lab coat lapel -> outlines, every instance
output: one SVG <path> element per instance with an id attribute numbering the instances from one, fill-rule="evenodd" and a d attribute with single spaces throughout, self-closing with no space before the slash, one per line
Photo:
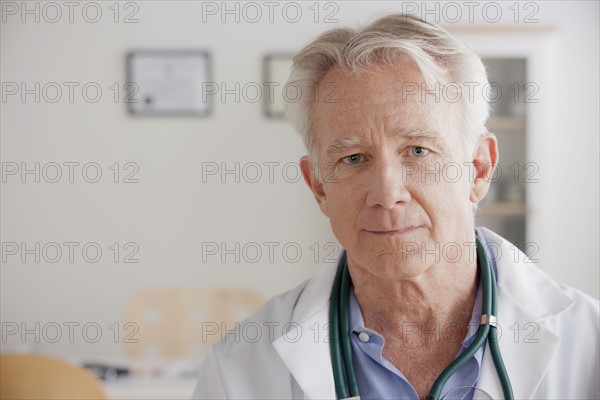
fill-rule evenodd
<path id="1" fill-rule="evenodd" d="M 509 243 L 486 228 L 483 233 L 488 242 L 492 241 L 498 243 L 499 247 L 486 247 L 492 251 L 488 256 L 495 259 L 498 267 L 498 322 L 499 348 L 513 388 L 514 398 L 519 399 L 529 399 L 533 397 L 547 370 L 560 342 L 560 337 L 546 327 L 542 320 L 557 315 L 573 305 L 573 300 L 569 297 L 544 273 L 523 254 L 519 252 L 520 260 L 515 263 L 513 258 L 515 252 Z M 481 373 L 477 387 L 484 390 L 494 399 L 504 398 L 498 376 L 488 346 L 483 357 Z M 473 398 L 482 398 L 480 393 Z"/>
<path id="2" fill-rule="evenodd" d="M 499 348 L 513 388 L 514 398 L 519 399 L 529 399 L 533 397 L 537 388 L 542 380 L 558 346 L 560 338 L 544 326 L 536 317 L 531 314 L 505 292 L 499 288 L 498 299 L 498 319 Z M 494 399 L 500 399 L 504 398 L 499 380 L 489 347 L 486 347 L 482 363 L 482 370 L 477 387 L 485 391 Z"/>
<path id="3" fill-rule="evenodd" d="M 316 277 L 311 280 L 299 298 L 286 334 L 274 341 L 273 345 L 304 393 L 306 399 L 332 399 L 336 398 L 329 344 L 329 298 L 337 264 L 333 264 L 324 266 Z"/>
<path id="4" fill-rule="evenodd" d="M 302 323 L 292 327 L 286 335 L 274 342 L 275 348 L 285 363 L 307 399 L 335 399 L 335 392 L 332 367 L 327 333 L 328 315 L 328 303 L 316 314 Z"/>

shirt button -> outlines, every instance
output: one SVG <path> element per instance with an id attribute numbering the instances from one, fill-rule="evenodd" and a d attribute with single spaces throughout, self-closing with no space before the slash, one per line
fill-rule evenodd
<path id="1" fill-rule="evenodd" d="M 360 332 L 359 336 L 359 340 L 365 343 L 369 341 L 370 339 L 370 337 L 368 333 L 364 332 Z"/>

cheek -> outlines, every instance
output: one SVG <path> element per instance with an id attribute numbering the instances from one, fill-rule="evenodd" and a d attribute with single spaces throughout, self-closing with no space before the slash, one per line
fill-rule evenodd
<path id="1" fill-rule="evenodd" d="M 356 218 L 360 213 L 361 208 L 364 203 L 362 200 L 364 197 L 357 186 L 348 182 L 331 182 L 324 185 L 327 199 L 327 205 L 329 212 L 330 223 L 337 238 L 338 234 L 347 235 L 353 232 L 353 225 Z"/>
<path id="2" fill-rule="evenodd" d="M 418 202 L 428 215 L 434 225 L 436 221 L 445 220 L 445 221 L 463 219 L 466 214 L 471 208 L 471 204 L 469 198 L 471 191 L 471 185 L 468 178 L 463 170 L 458 167 L 458 164 L 448 164 L 449 166 L 442 168 L 441 166 L 434 169 L 432 166 L 427 169 L 421 169 L 420 174 L 413 176 L 407 184 L 412 195 L 414 201 Z"/>

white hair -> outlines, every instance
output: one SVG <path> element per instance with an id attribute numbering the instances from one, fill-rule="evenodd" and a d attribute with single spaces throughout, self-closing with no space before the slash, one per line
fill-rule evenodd
<path id="1" fill-rule="evenodd" d="M 399 13 L 379 18 L 362 29 L 338 28 L 325 32 L 306 46 L 294 57 L 290 75 L 287 85 L 294 85 L 302 95 L 295 101 L 285 101 L 286 118 L 301 136 L 311 159 L 317 159 L 312 117 L 315 92 L 321 80 L 331 68 L 337 66 L 348 73 L 375 71 L 383 65 L 391 66 L 403 58 L 409 57 L 416 63 L 428 87 L 432 88 L 436 85 L 452 83 L 453 87 L 459 87 L 462 91 L 459 102 L 463 104 L 464 116 L 463 120 L 467 143 L 473 145 L 477 142 L 478 138 L 486 132 L 485 124 L 489 116 L 490 108 L 485 96 L 481 95 L 488 81 L 484 65 L 477 55 L 443 29 L 413 16 Z M 471 87 L 471 91 L 464 91 L 465 87 Z M 479 94 L 472 97 L 472 91 Z"/>

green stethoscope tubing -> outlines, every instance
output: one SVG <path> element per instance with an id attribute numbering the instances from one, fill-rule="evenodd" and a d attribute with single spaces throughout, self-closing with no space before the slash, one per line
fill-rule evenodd
<path id="1" fill-rule="evenodd" d="M 502 388 L 505 400 L 513 400 L 512 386 L 499 350 L 495 318 L 497 311 L 497 304 L 496 281 L 493 270 L 490 265 L 483 245 L 478 237 L 476 237 L 477 254 L 482 284 L 482 321 L 478 329 L 474 341 L 438 376 L 431 389 L 427 400 L 436 400 L 440 398 L 443 386 L 454 373 L 463 365 L 488 341 L 490 351 Z M 360 398 L 352 356 L 352 351 L 350 339 L 350 321 L 349 298 L 352 284 L 347 265 L 347 256 L 345 251 L 339 263 L 331 292 L 330 317 L 330 326 L 331 338 L 330 347 L 336 392 L 338 399 L 346 399 L 350 397 Z"/>

